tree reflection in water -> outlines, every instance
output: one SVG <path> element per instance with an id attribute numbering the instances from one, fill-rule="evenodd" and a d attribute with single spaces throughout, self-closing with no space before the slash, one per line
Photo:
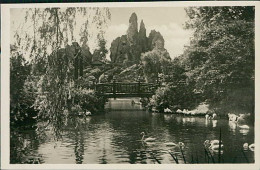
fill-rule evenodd
<path id="1" fill-rule="evenodd" d="M 107 164 L 107 159 L 106 158 L 107 154 L 106 156 L 106 150 L 104 146 L 103 148 L 102 154 L 103 153 L 101 160 L 100 158 L 100 160 L 101 162 L 99 163 L 103 164 Z M 104 142 L 104 144 L 105 144 L 105 143 Z"/>
<path id="2" fill-rule="evenodd" d="M 147 164 L 155 164 L 159 162 L 163 164 L 176 163 L 168 152 L 169 150 L 177 156 L 179 163 L 184 163 L 183 156 L 178 147 L 172 148 L 166 146 L 164 142 L 181 142 L 185 143 L 184 153 L 187 163 L 208 163 L 204 158 L 205 154 L 203 146 L 203 141 L 218 139 L 219 135 L 219 127 L 223 128 L 223 142 L 224 146 L 222 155 L 223 162 L 228 163 L 236 162 L 237 163 L 246 163 L 245 157 L 240 150 L 245 142 L 249 143 L 253 143 L 254 139 L 254 129 L 251 125 L 249 130 L 243 130 L 235 125 L 226 120 L 219 119 L 215 128 L 212 120 L 205 122 L 205 117 L 185 117 L 177 115 L 167 116 L 160 114 L 152 116 L 152 113 L 140 112 L 121 111 L 119 112 L 111 112 L 107 114 L 88 117 L 87 118 L 76 116 L 68 118 L 68 124 L 64 125 L 60 131 L 62 138 L 59 145 L 55 145 L 56 141 L 53 141 L 54 134 L 51 128 L 45 129 L 45 133 L 37 134 L 34 130 L 28 131 L 21 131 L 15 130 L 11 135 L 11 163 L 39 163 L 38 157 L 41 163 L 53 164 L 68 163 L 86 164 L 93 163 L 112 164 L 116 163 Z M 157 139 L 155 142 L 142 144 L 140 132 L 145 131 L 148 135 Z M 250 151 L 244 151 L 250 162 L 254 162 L 254 152 Z M 216 161 L 219 154 L 211 153 Z"/>
<path id="3" fill-rule="evenodd" d="M 84 155 L 84 127 L 83 127 L 85 123 L 85 119 L 83 118 L 75 117 L 71 120 L 73 121 L 72 123 L 74 128 L 75 142 L 75 146 L 74 150 L 75 154 L 75 158 L 76 164 L 81 164 L 83 163 Z"/>
<path id="4" fill-rule="evenodd" d="M 31 164 L 38 164 L 43 162 L 41 155 L 38 155 L 36 152 L 39 146 L 39 141 L 36 134 L 34 130 L 26 131 L 20 131 L 17 129 L 15 130 L 11 129 L 10 138 L 10 163 L 12 164 L 17 163 L 24 164 L 22 163 Z"/>
<path id="5" fill-rule="evenodd" d="M 76 162 L 77 164 L 81 164 L 83 163 L 84 155 L 83 157 L 84 153 L 84 140 L 82 130 L 79 129 L 79 131 L 77 130 L 75 130 L 75 150 L 74 148 L 75 154 Z"/>

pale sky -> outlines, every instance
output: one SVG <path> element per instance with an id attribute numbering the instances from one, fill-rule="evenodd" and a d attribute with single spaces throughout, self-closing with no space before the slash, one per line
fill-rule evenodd
<path id="1" fill-rule="evenodd" d="M 138 28 L 139 30 L 141 20 L 143 20 L 147 31 L 146 30 L 147 38 L 151 30 L 154 29 L 160 32 L 164 38 L 165 42 L 165 47 L 170 54 L 171 58 L 173 58 L 183 53 L 184 46 L 188 44 L 190 39 L 191 34 L 191 30 L 185 30 L 183 27 L 188 18 L 187 17 L 184 8 L 178 7 L 142 7 L 140 8 L 136 7 L 132 8 L 128 7 L 122 7 L 118 8 L 110 8 L 111 16 L 111 21 L 109 22 L 105 37 L 107 41 L 107 48 L 109 49 L 113 40 L 122 35 L 126 34 L 129 23 L 129 19 L 132 13 L 135 12 L 138 18 Z M 11 11 L 11 44 L 13 41 L 13 33 L 18 27 L 24 20 L 25 13 L 21 12 L 21 9 L 15 9 Z M 93 51 L 95 47 L 93 39 L 89 41 L 90 50 Z M 28 30 L 27 28 L 23 28 L 24 30 Z M 84 18 L 81 19 L 84 20 Z"/>

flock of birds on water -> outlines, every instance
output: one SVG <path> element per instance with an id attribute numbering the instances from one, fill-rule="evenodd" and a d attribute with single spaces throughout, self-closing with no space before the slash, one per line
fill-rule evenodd
<path id="1" fill-rule="evenodd" d="M 218 152 L 220 147 L 222 154 L 223 152 L 223 150 L 222 150 L 224 146 L 223 142 L 215 139 L 216 140 L 208 140 L 204 141 L 204 147 L 214 152 Z M 250 116 L 250 113 L 246 114 L 241 114 L 238 116 L 234 114 L 228 113 L 229 122 L 230 121 L 231 121 L 238 124 L 239 127 L 239 128 L 248 130 L 250 127 L 247 125 L 239 125 L 242 121 L 243 123 L 246 117 Z M 167 142 L 166 141 L 165 146 L 170 147 L 174 147 L 179 146 L 177 147 L 184 148 L 185 146 L 186 145 L 182 142 L 175 143 L 173 142 Z M 145 132 L 141 132 L 142 137 L 141 141 L 142 141 L 145 143 L 155 142 L 156 140 L 156 138 L 150 137 L 145 138 Z M 253 143 L 249 145 L 248 143 L 244 143 L 243 145 L 243 149 L 246 150 L 255 151 L 255 144 Z M 217 114 L 215 113 L 211 114 L 213 115 L 206 114 L 205 117 L 206 120 L 216 120 L 217 118 Z"/>
<path id="2" fill-rule="evenodd" d="M 221 140 L 221 145 L 219 140 L 207 140 L 205 141 L 204 142 L 204 146 L 209 149 L 215 152 L 217 152 L 219 149 L 219 147 L 223 148 L 224 146 Z M 150 137 L 145 138 L 145 133 L 143 132 L 141 132 L 142 137 L 141 141 L 145 142 L 146 143 L 155 142 L 156 140 L 156 138 Z M 173 142 L 168 142 L 164 143 L 164 144 L 169 147 L 176 146 L 178 146 L 184 148 L 185 146 L 186 145 L 182 142 L 175 143 Z M 244 143 L 243 146 L 244 150 L 246 150 L 251 149 L 249 150 L 254 151 L 255 145 L 256 144 L 251 144 L 249 145 L 248 143 Z"/>

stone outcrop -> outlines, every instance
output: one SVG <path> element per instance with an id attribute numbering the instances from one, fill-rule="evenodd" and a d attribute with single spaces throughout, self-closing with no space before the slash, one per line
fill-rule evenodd
<path id="1" fill-rule="evenodd" d="M 141 47 L 141 51 L 143 51 L 143 52 L 148 50 L 148 40 L 146 36 L 146 30 L 143 20 L 142 20 L 140 24 L 139 35 L 138 34 L 139 42 L 139 43 Z"/>
<path id="2" fill-rule="evenodd" d="M 150 50 L 156 49 L 163 50 L 164 50 L 164 39 L 160 33 L 161 32 L 158 32 L 154 30 L 152 30 L 149 35 L 148 40 L 149 51 Z"/>
<path id="3" fill-rule="evenodd" d="M 134 13 L 133 13 L 130 18 L 129 21 L 129 26 L 127 32 L 127 38 L 130 45 L 131 47 L 131 45 L 136 44 L 138 36 L 138 30 L 137 15 Z"/>
<path id="4" fill-rule="evenodd" d="M 162 50 L 166 50 L 164 48 L 164 40 L 162 36 L 158 31 L 157 33 L 154 29 L 149 35 L 149 37 L 146 36 L 146 29 L 143 20 L 141 21 L 139 31 L 138 30 L 138 21 L 137 16 L 134 12 L 130 17 L 129 22 L 129 26 L 126 35 L 122 35 L 121 37 L 117 37 L 114 41 L 112 41 L 110 49 L 110 57 L 112 62 L 115 63 L 122 63 L 123 65 L 130 66 L 139 63 L 141 59 L 141 54 L 154 49 Z"/>
<path id="5" fill-rule="evenodd" d="M 127 35 L 123 35 L 123 36 L 116 38 L 111 44 L 110 52 L 111 51 L 110 57 L 112 62 L 115 63 L 124 63 L 128 61 L 128 60 L 132 60 L 130 52 L 130 45 L 127 38 Z"/>

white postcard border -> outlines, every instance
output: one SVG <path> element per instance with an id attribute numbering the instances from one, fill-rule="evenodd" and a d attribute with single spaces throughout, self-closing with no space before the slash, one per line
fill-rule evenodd
<path id="1" fill-rule="evenodd" d="M 4 169 L 213 169 L 260 169 L 260 151 L 260 134 L 258 130 L 260 130 L 260 126 L 259 122 L 260 118 L 258 115 L 260 111 L 260 105 L 256 105 L 260 102 L 260 95 L 256 95 L 256 94 L 260 94 L 260 72 L 260 2 L 256 1 L 213 1 L 181 2 L 128 2 L 98 3 L 66 3 L 58 4 L 60 3 L 45 4 L 7 4 L 1 5 L 1 47 L 2 51 L 1 58 L 1 168 Z M 255 143 L 256 147 L 255 154 L 255 164 L 189 164 L 184 165 L 176 164 L 146 165 L 134 164 L 136 165 L 128 164 L 109 164 L 105 165 L 95 164 L 84 164 L 80 165 L 72 164 L 41 164 L 37 165 L 23 164 L 9 164 L 10 152 L 9 154 L 10 145 L 9 112 L 10 108 L 9 106 L 10 102 L 9 89 L 10 89 L 9 82 L 10 73 L 9 60 L 9 54 L 10 50 L 9 46 L 10 42 L 10 8 L 29 8 L 58 7 L 76 7 L 151 7 L 177 7 L 200 6 L 255 6 L 255 46 L 255 97 Z"/>

